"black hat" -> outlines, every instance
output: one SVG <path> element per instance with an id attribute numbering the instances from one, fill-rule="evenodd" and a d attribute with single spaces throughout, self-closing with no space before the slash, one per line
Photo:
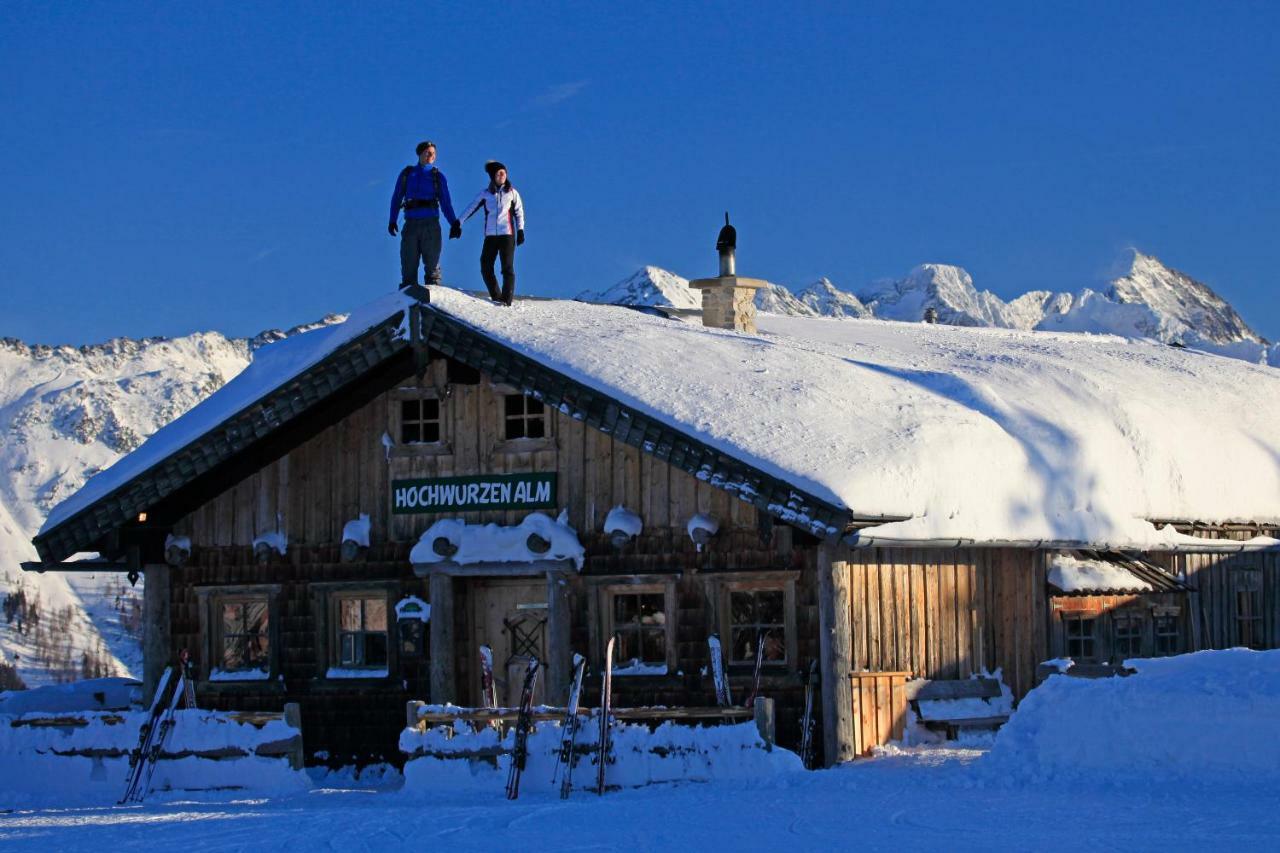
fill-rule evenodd
<path id="1" fill-rule="evenodd" d="M 435 142 L 426 139 L 418 144 L 415 149 L 415 153 L 420 156 L 424 150 L 425 150 L 429 147 L 435 147 Z"/>
<path id="2" fill-rule="evenodd" d="M 507 167 L 499 161 L 491 160 L 485 164 L 484 168 L 491 180 L 495 178 L 497 171 L 502 170 L 506 170 Z"/>

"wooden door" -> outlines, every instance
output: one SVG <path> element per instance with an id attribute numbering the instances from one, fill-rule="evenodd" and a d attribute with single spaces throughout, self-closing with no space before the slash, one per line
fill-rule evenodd
<path id="1" fill-rule="evenodd" d="M 542 664 L 534 694 L 534 704 L 541 704 L 544 696 L 543 681 L 545 677 L 548 608 L 546 579 L 532 579 L 476 581 L 472 590 L 474 635 L 471 653 L 478 659 L 480 645 L 488 645 L 493 649 L 495 677 L 499 705 L 506 707 L 518 707 L 526 669 L 530 657 L 536 655 Z M 473 704 L 482 704 L 478 666 L 471 690 Z"/>

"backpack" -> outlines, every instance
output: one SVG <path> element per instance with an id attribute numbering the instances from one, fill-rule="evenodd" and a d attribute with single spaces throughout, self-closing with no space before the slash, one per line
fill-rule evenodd
<path id="1" fill-rule="evenodd" d="M 437 167 L 432 166 L 431 171 L 435 200 L 439 202 L 441 195 L 441 185 L 440 178 L 441 174 Z M 399 180 L 404 183 L 404 191 L 405 195 L 401 203 L 402 209 L 408 200 L 407 195 L 407 177 L 416 164 L 412 164 L 405 167 L 400 174 Z"/>

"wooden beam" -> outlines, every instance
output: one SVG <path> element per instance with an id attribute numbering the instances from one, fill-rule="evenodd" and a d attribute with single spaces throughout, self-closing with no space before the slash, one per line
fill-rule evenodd
<path id="1" fill-rule="evenodd" d="M 826 767 L 856 758 L 852 715 L 853 709 L 852 689 L 849 679 L 852 657 L 852 633 L 850 619 L 851 607 L 848 563 L 835 560 L 835 548 L 827 542 L 819 545 L 817 570 L 819 582 L 820 655 L 824 748 L 824 760 Z"/>
<path id="2" fill-rule="evenodd" d="M 458 697 L 455 680 L 454 651 L 454 627 L 455 623 L 453 577 L 443 573 L 430 574 L 429 595 L 431 608 L 430 629 L 431 658 L 430 663 L 430 676 L 431 702 L 435 704 L 456 703 Z"/>
<path id="3" fill-rule="evenodd" d="M 143 653 L 144 657 L 143 674 L 143 704 L 149 706 L 153 698 L 160 678 L 166 667 L 172 663 L 170 625 L 170 566 L 151 563 L 144 567 L 144 594 Z"/>
<path id="4" fill-rule="evenodd" d="M 565 572 L 547 572 L 547 585 L 548 618 L 546 632 L 547 673 L 544 688 L 545 701 L 550 704 L 562 705 L 568 702 L 568 687 L 573 671 L 570 641 L 571 615 L 569 577 Z"/>

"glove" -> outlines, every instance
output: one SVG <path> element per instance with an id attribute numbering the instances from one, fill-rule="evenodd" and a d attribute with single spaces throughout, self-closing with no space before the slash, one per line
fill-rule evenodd
<path id="1" fill-rule="evenodd" d="M 525 240 L 524 229 L 518 229 L 516 239 L 516 245 L 518 246 L 523 244 Z"/>
<path id="2" fill-rule="evenodd" d="M 462 233 L 461 221 L 455 221 L 450 225 L 449 239 L 457 239 L 461 237 Z"/>
<path id="3" fill-rule="evenodd" d="M 388 231 L 389 235 L 394 236 L 398 235 L 398 230 L 397 225 L 394 221 L 388 225 Z"/>

